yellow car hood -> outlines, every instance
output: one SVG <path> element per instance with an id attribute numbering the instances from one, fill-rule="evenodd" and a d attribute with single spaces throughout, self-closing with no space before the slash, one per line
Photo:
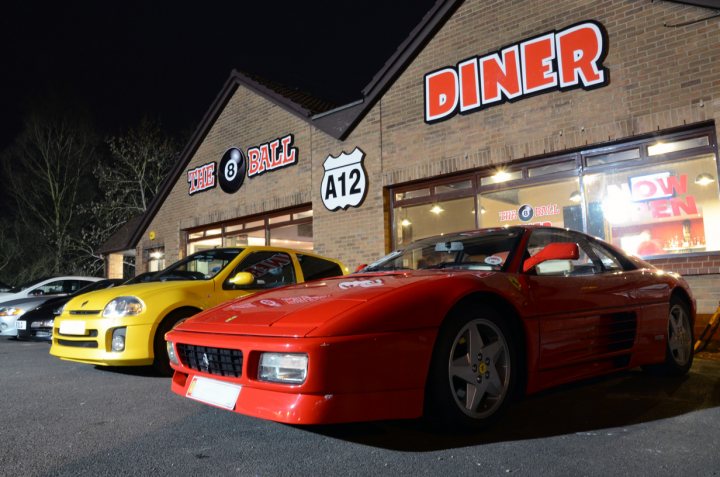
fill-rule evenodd
<path id="1" fill-rule="evenodd" d="M 194 295 L 201 300 L 207 299 L 214 291 L 214 282 L 210 280 L 193 280 L 189 281 L 151 282 L 119 286 L 87 293 L 74 298 L 67 303 L 65 310 L 102 311 L 109 302 L 118 297 L 125 296 L 132 296 L 138 298 L 147 304 L 159 297 L 175 294 L 186 296 Z"/>

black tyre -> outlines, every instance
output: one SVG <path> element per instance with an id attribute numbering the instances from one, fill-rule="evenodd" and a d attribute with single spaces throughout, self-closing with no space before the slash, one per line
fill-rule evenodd
<path id="1" fill-rule="evenodd" d="M 694 356 L 693 355 L 694 333 L 689 307 L 685 301 L 677 298 L 672 298 L 670 302 L 668 320 L 668 335 L 665 361 L 661 364 L 646 366 L 643 368 L 653 374 L 671 376 L 681 376 L 687 373 L 692 365 Z"/>
<path id="2" fill-rule="evenodd" d="M 493 422 L 503 413 L 509 401 L 516 397 L 522 365 L 518 357 L 518 342 L 509 324 L 492 308 L 484 306 L 463 309 L 453 314 L 442 327 L 438 335 L 432 359 L 426 392 L 426 415 L 434 425 L 447 429 L 484 427 Z"/>
<path id="3" fill-rule="evenodd" d="M 180 323 L 193 316 L 195 312 L 188 310 L 182 310 L 171 313 L 165 318 L 156 331 L 153 341 L 153 348 L 154 354 L 153 367 L 156 373 L 162 376 L 172 376 L 173 370 L 170 365 L 164 335 Z"/>

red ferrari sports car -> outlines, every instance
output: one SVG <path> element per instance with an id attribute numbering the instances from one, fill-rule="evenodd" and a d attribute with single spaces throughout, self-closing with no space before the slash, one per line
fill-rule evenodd
<path id="1" fill-rule="evenodd" d="M 478 427 L 494 421 L 514 397 L 577 380 L 639 366 L 655 372 L 673 375 L 685 374 L 691 366 L 695 302 L 686 282 L 676 274 L 665 272 L 598 239 L 566 229 L 530 226 L 478 230 L 424 239 L 384 257 L 355 274 L 282 288 L 232 301 L 199 314 L 166 334 L 169 357 L 175 371 L 171 390 L 183 396 L 243 414 L 293 424 L 311 424 L 426 417 L 448 426 Z"/>

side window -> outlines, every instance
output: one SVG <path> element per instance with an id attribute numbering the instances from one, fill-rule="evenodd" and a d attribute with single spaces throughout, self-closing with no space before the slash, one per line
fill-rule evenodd
<path id="1" fill-rule="evenodd" d="M 66 293 L 64 290 L 64 285 L 66 281 L 61 280 L 57 280 L 48 283 L 44 285 L 33 290 L 30 294 L 35 296 L 50 295 L 56 295 Z"/>
<path id="2" fill-rule="evenodd" d="M 305 281 L 320 279 L 342 275 L 341 267 L 336 263 L 311 256 L 298 254 L 297 257 L 304 276 Z"/>
<path id="3" fill-rule="evenodd" d="M 80 280 L 65 280 L 64 283 L 64 287 L 63 292 L 68 294 L 73 293 L 84 286 L 92 282 Z"/>
<path id="4" fill-rule="evenodd" d="M 263 251 L 249 254 L 236 268 L 230 275 L 231 277 L 240 272 L 250 272 L 255 278 L 254 284 L 243 286 L 239 285 L 235 285 L 227 281 L 223 284 L 223 289 L 248 289 L 252 290 L 261 289 L 268 289 L 286 285 L 296 283 L 295 272 L 290 255 L 280 252 Z"/>
<path id="5" fill-rule="evenodd" d="M 594 256 L 588 243 L 584 236 L 578 234 L 571 231 L 552 229 L 538 229 L 533 231 L 527 246 L 527 250 L 528 256 L 532 256 L 538 253 L 546 246 L 551 243 L 569 242 L 578 244 L 579 252 L 579 257 L 575 260 L 549 260 L 537 265 L 534 272 L 538 275 L 575 276 L 596 274 L 603 272 L 602 267 L 597 259 L 593 260 Z"/>
<path id="6" fill-rule="evenodd" d="M 609 250 L 604 247 L 598 243 L 591 243 L 591 247 L 593 252 L 598 259 L 601 263 L 604 271 L 621 271 L 625 270 L 625 268 L 618 257 Z"/>

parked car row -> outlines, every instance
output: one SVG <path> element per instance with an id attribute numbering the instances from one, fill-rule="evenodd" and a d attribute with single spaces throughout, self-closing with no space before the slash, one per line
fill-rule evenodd
<path id="1" fill-rule="evenodd" d="M 345 270 L 341 263 L 312 253 L 274 247 L 249 246 L 242 248 L 218 248 L 195 253 L 138 283 L 118 288 L 93 292 L 70 300 L 61 315 L 55 320 L 54 333 L 50 354 L 63 359 L 105 366 L 128 366 L 151 365 L 161 374 L 171 375 L 164 335 L 179 323 L 198 313 L 235 298 L 282 286 L 343 274 Z"/>
<path id="2" fill-rule="evenodd" d="M 47 301 L 41 302 L 27 306 L 28 311 L 26 311 L 16 320 L 17 336 L 18 340 L 51 341 L 55 317 L 59 316 L 65 304 L 74 297 L 93 291 L 118 286 L 123 284 L 123 280 L 117 279 L 103 279 L 93 282 L 66 296 L 59 296 L 52 298 L 46 299 Z"/>
<path id="3" fill-rule="evenodd" d="M 423 239 L 346 275 L 341 262 L 305 252 L 267 247 L 224 248 L 198 252 L 149 277 L 147 282 L 104 289 L 70 297 L 62 309 L 53 304 L 51 354 L 63 359 L 105 366 L 153 365 L 160 373 L 172 374 L 171 391 L 190 399 L 250 416 L 292 424 L 316 424 L 426 417 L 445 427 L 483 427 L 497 420 L 513 399 L 565 383 L 636 367 L 667 375 L 683 375 L 691 368 L 695 301 L 686 282 L 677 274 L 667 273 L 596 238 L 578 232 L 551 227 L 519 226 L 477 230 Z"/>
<path id="4" fill-rule="evenodd" d="M 27 312 L 35 309 L 52 298 L 64 296 L 75 293 L 87 285 L 100 281 L 102 279 L 95 277 L 71 276 L 63 276 L 59 277 L 49 277 L 37 279 L 14 288 L 0 294 L 0 336 L 15 336 L 19 333 L 16 324 L 17 319 Z"/>

